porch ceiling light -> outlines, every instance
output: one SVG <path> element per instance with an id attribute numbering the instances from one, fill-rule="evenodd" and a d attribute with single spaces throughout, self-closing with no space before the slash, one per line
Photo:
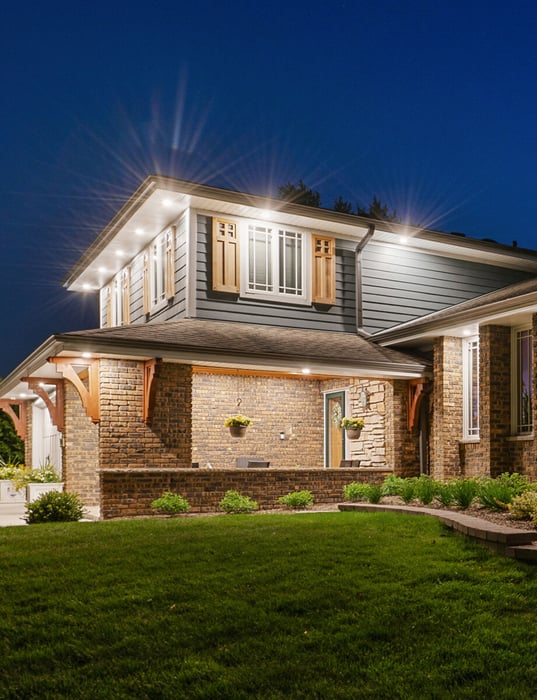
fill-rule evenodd
<path id="1" fill-rule="evenodd" d="M 404 235 L 400 237 L 400 242 L 403 246 L 404 245 L 408 243 L 408 237 Z"/>
<path id="2" fill-rule="evenodd" d="M 172 200 L 168 198 L 166 198 L 162 200 L 162 204 L 164 207 L 168 207 L 172 206 Z"/>
<path id="3" fill-rule="evenodd" d="M 308 375 L 312 372 L 311 371 L 309 368 L 303 368 L 302 371 L 303 374 Z"/>
<path id="4" fill-rule="evenodd" d="M 91 353 L 86 351 L 82 353 L 82 357 L 85 359 L 91 358 Z"/>

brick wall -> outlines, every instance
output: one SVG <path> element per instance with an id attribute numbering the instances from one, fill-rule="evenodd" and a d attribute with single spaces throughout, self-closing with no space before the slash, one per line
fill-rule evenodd
<path id="1" fill-rule="evenodd" d="M 166 467 L 187 468 L 191 467 L 191 418 L 192 388 L 191 367 L 172 363 L 161 363 L 157 365 L 155 380 L 154 408 L 151 425 L 145 425 L 143 418 L 143 363 L 136 361 L 103 359 L 100 368 L 100 468 L 115 468 L 144 467 L 161 468 Z"/>
<path id="2" fill-rule="evenodd" d="M 434 377 L 432 407 L 431 454 L 431 476 L 437 479 L 447 479 L 462 476 L 459 448 L 459 443 L 462 437 L 462 346 L 460 338 L 450 337 L 440 337 L 435 341 L 434 352 Z"/>
<path id="3" fill-rule="evenodd" d="M 99 426 L 93 423 L 87 415 L 78 392 L 71 382 L 65 380 L 65 424 L 63 438 L 62 465 L 62 476 L 66 491 L 77 493 L 86 505 L 99 505 L 98 453 Z"/>
<path id="4" fill-rule="evenodd" d="M 318 469 L 268 470 L 251 469 L 219 470 L 200 469 L 172 470 L 119 469 L 115 470 L 103 470 L 100 474 L 102 495 L 101 502 L 101 516 L 106 519 L 154 514 L 149 504 L 168 490 L 183 495 L 191 504 L 192 512 L 213 512 L 218 510 L 218 503 L 230 488 L 256 500 L 261 508 L 274 508 L 278 497 L 297 490 L 310 490 L 317 502 L 334 503 L 343 501 L 343 486 L 354 481 L 381 483 L 391 470 Z"/>
<path id="5" fill-rule="evenodd" d="M 314 380 L 258 376 L 243 376 L 222 374 L 194 373 L 192 388 L 192 461 L 204 467 L 210 464 L 217 468 L 235 467 L 237 456 L 256 457 L 270 461 L 272 467 L 323 467 L 323 398 L 319 382 Z M 245 414 L 253 420 L 253 425 L 249 427 L 244 438 L 232 438 L 224 425 L 225 418 L 238 413 Z M 288 439 L 280 440 L 280 431 L 286 432 Z M 238 397 L 241 401 L 237 407 Z"/>

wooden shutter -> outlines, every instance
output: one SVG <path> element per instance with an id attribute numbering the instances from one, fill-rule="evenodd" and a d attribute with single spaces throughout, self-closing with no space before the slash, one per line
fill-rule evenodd
<path id="1" fill-rule="evenodd" d="M 240 290 L 239 242 L 237 224 L 234 222 L 213 218 L 212 260 L 212 287 L 214 291 L 238 294 Z"/>
<path id="2" fill-rule="evenodd" d="M 165 294 L 167 301 L 173 298 L 175 294 L 175 274 L 174 265 L 175 243 L 175 227 L 171 227 L 166 236 L 165 261 Z"/>
<path id="3" fill-rule="evenodd" d="M 130 322 L 130 268 L 126 268 L 122 274 L 122 278 L 121 282 L 122 286 L 122 321 L 123 325 L 128 325 Z"/>
<path id="4" fill-rule="evenodd" d="M 143 258 L 143 314 L 150 314 L 151 304 L 150 281 L 150 272 L 149 268 L 150 260 L 150 251 L 145 251 Z"/>
<path id="5" fill-rule="evenodd" d="M 313 303 L 322 304 L 335 304 L 336 300 L 335 279 L 335 239 L 327 237 L 312 236 L 313 256 L 312 279 L 312 299 Z"/>
<path id="6" fill-rule="evenodd" d="M 102 296 L 103 312 L 101 318 L 104 318 L 105 327 L 110 328 L 112 325 L 112 285 L 107 285 L 103 290 Z"/>

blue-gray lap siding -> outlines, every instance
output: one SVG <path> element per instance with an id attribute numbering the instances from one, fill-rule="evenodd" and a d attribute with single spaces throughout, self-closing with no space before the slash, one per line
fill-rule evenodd
<path id="1" fill-rule="evenodd" d="M 370 333 L 391 327 L 531 277 L 531 273 L 419 252 L 388 245 L 371 243 L 363 250 L 362 265 L 362 292 L 363 328 Z M 211 288 L 210 250 L 211 236 L 211 217 L 198 215 L 198 244 L 196 279 L 197 316 L 206 319 L 214 319 L 309 329 L 356 332 L 355 279 L 355 241 L 338 240 L 336 244 L 336 305 L 323 307 L 273 303 L 213 292 Z"/>
<path id="2" fill-rule="evenodd" d="M 363 250 L 362 267 L 363 322 L 364 329 L 372 333 L 397 325 L 501 288 L 513 283 L 532 277 L 532 273 L 484 264 L 413 251 L 404 248 L 379 244 L 370 244 Z"/>

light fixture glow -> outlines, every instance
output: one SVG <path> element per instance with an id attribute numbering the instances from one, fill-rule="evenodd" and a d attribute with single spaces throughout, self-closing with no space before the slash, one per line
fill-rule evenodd
<path id="1" fill-rule="evenodd" d="M 82 357 L 85 359 L 87 359 L 91 357 L 91 353 L 86 351 L 82 353 Z"/>
<path id="2" fill-rule="evenodd" d="M 172 200 L 168 198 L 162 200 L 162 205 L 165 207 L 170 207 L 172 204 Z"/>
<path id="3" fill-rule="evenodd" d="M 266 220 L 272 218 L 272 211 L 270 210 L 261 210 L 260 215 L 261 218 Z"/>
<path id="4" fill-rule="evenodd" d="M 400 237 L 400 243 L 404 245 L 404 244 L 408 243 L 408 237 L 404 235 Z"/>
<path id="5" fill-rule="evenodd" d="M 116 253 L 115 253 L 117 257 L 122 257 L 124 254 L 125 253 L 121 250 L 116 250 Z"/>
<path id="6" fill-rule="evenodd" d="M 144 229 L 140 227 L 139 227 L 135 229 L 135 233 L 138 235 L 142 235 L 144 233 Z"/>
<path id="7" fill-rule="evenodd" d="M 302 371 L 303 374 L 308 375 L 312 372 L 311 371 L 309 368 L 303 368 Z"/>
<path id="8" fill-rule="evenodd" d="M 84 283 L 83 286 L 83 290 L 86 291 L 90 290 L 91 289 L 91 285 L 88 283 Z"/>
<path id="9" fill-rule="evenodd" d="M 98 269 L 99 272 L 102 273 L 106 272 L 106 268 L 104 266 L 100 266 Z"/>
<path id="10" fill-rule="evenodd" d="M 463 332 L 463 335 L 466 336 L 470 336 L 472 333 L 469 329 L 465 329 Z"/>

